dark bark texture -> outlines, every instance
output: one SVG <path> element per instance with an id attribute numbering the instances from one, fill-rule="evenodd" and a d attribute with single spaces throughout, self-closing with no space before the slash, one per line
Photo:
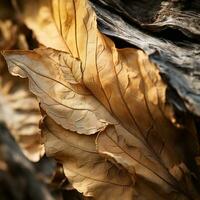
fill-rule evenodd
<path id="1" fill-rule="evenodd" d="M 39 173 L 31 162 L 27 160 L 9 133 L 6 127 L 2 124 L 0 124 L 0 199 L 3 200 L 28 200 L 26 199 L 33 200 L 49 200 L 53 199 L 43 182 L 39 180 L 37 176 Z M 50 171 L 49 166 L 48 171 Z"/>
<path id="2" fill-rule="evenodd" d="M 62 168 L 56 165 L 55 161 L 44 157 L 39 162 L 35 163 L 30 162 L 22 153 L 19 147 L 10 134 L 8 129 L 0 121 L 0 200 L 55 200 L 68 200 L 66 199 L 75 200 L 89 200 L 89 198 L 85 198 L 79 193 L 75 189 L 65 190 L 69 183 L 65 176 L 64 176 Z"/>
<path id="3" fill-rule="evenodd" d="M 117 46 L 119 47 L 135 46 L 145 51 L 153 62 L 157 64 L 162 75 L 169 85 L 169 93 L 168 91 L 169 102 L 173 104 L 177 110 L 184 112 L 189 111 L 197 116 L 200 116 L 200 0 L 189 1 L 191 0 L 142 0 L 138 1 L 118 0 L 99 0 L 101 1 L 90 0 L 90 1 L 98 16 L 98 24 L 100 31 L 111 37 L 115 40 Z"/>

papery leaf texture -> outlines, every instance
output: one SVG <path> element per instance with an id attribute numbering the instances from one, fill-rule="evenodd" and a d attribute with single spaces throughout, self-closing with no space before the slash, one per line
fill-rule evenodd
<path id="1" fill-rule="evenodd" d="M 10 131 L 13 136 L 21 148 L 24 154 L 32 161 L 38 161 L 44 154 L 44 146 L 41 142 L 41 134 L 39 128 L 39 122 L 41 118 L 41 115 L 39 111 L 39 106 L 37 101 L 35 97 L 30 92 L 28 88 L 28 81 L 24 79 L 20 79 L 9 74 L 6 64 L 4 60 L 1 55 L 0 60 L 0 116 L 1 120 L 6 124 Z M 19 31 L 17 25 L 10 20 L 0 20 L 0 49 L 9 49 L 15 46 L 18 48 L 27 49 L 28 45 L 25 38 L 26 38 L 24 34 Z"/>
<path id="2" fill-rule="evenodd" d="M 133 48 L 117 49 L 113 41 L 98 31 L 95 13 L 86 0 L 50 1 L 44 0 L 30 1 L 22 1 L 24 8 L 22 15 L 27 25 L 34 33 L 39 41 L 44 47 L 30 51 L 7 51 L 3 52 L 11 73 L 24 78 L 28 77 L 31 91 L 38 97 L 42 109 L 46 113 L 41 127 L 43 134 L 46 153 L 63 164 L 65 174 L 75 188 L 86 196 L 90 196 L 97 200 L 118 199 L 125 199 L 152 200 L 159 199 L 182 200 L 199 198 L 198 185 L 199 169 L 195 162 L 195 157 L 199 155 L 199 147 L 197 142 L 197 135 L 192 120 L 188 119 L 186 127 L 178 126 L 176 122 L 176 118 L 172 107 L 167 103 L 166 92 L 167 87 L 160 75 L 156 65 L 152 63 L 143 51 Z"/>

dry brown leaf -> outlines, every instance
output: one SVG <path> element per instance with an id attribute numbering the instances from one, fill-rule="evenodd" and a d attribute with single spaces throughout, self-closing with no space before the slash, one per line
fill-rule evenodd
<path id="1" fill-rule="evenodd" d="M 68 26 L 73 18 L 69 17 L 70 18 L 66 18 L 68 14 L 65 10 L 70 10 L 71 14 L 74 15 L 74 10 L 73 5 L 71 0 L 69 1 L 60 1 L 38 0 L 33 0 L 29 1 L 23 0 L 19 0 L 20 4 L 19 8 L 22 9 L 22 16 L 24 19 L 24 21 L 29 28 L 33 30 L 39 42 L 44 45 L 48 47 L 51 47 L 60 50 L 69 51 L 68 45 L 65 41 L 66 37 L 67 39 Z M 63 15 L 64 13 L 65 18 L 61 17 L 59 13 L 62 9 Z M 61 21 L 62 19 L 67 20 L 65 21 Z"/>
<path id="2" fill-rule="evenodd" d="M 119 163 L 123 165 L 133 176 L 136 170 L 137 176 L 150 182 L 153 182 L 156 187 L 154 189 L 162 194 L 164 190 L 164 194 L 167 192 L 169 196 L 164 198 L 177 199 L 185 199 L 184 194 L 182 197 L 179 193 L 182 189 L 183 195 L 186 190 L 192 186 L 192 180 L 191 182 L 192 175 L 184 163 L 174 164 L 169 170 L 165 170 L 165 166 L 152 157 L 152 153 L 143 147 L 132 135 L 126 134 L 117 130 L 115 126 L 108 126 L 105 130 L 100 133 L 99 134 L 96 140 L 97 148 L 100 153 L 104 154 L 113 158 Z M 168 154 L 167 150 L 163 146 L 163 149 L 161 148 L 159 153 L 167 160 Z M 141 190 L 139 187 L 137 191 L 145 191 L 143 186 Z M 196 196 L 196 192 L 192 188 L 191 192 Z M 156 152 L 153 152 L 154 156 L 156 156 Z M 156 146 L 156 140 L 154 142 L 155 146 Z M 170 158 L 168 158 L 171 162 Z"/>
<path id="3" fill-rule="evenodd" d="M 109 122 L 115 121 L 106 110 L 86 88 L 79 82 L 81 74 L 80 62 L 64 52 L 59 52 L 52 49 L 39 49 L 32 51 L 22 51 L 20 52 L 16 51 L 16 54 L 8 56 L 8 63 L 13 74 L 18 74 L 22 77 L 28 76 L 31 83 L 30 88 L 33 93 L 41 99 L 41 107 L 46 111 L 48 115 L 65 128 L 82 134 L 93 134 L 105 128 Z"/>
<path id="4" fill-rule="evenodd" d="M 42 109 L 58 124 L 62 125 L 62 131 L 57 131 L 58 125 L 52 122 L 52 133 L 44 132 L 47 154 L 57 157 L 64 164 L 65 172 L 79 191 L 84 191 L 85 195 L 92 195 L 88 187 L 81 182 L 80 176 L 78 180 L 80 184 L 76 184 L 77 177 L 68 172 L 66 166 L 72 162 L 67 156 L 66 150 L 62 153 L 67 146 L 66 142 L 67 138 L 66 132 L 70 132 L 79 141 L 83 143 L 85 149 L 88 145 L 82 137 L 93 138 L 99 133 L 96 142 L 99 153 L 110 157 L 127 169 L 136 182 L 134 188 L 138 195 L 135 199 L 179 199 L 198 199 L 199 196 L 191 179 L 197 177 L 198 173 L 194 158 L 199 154 L 199 146 L 195 143 L 196 135 L 192 124 L 188 121 L 190 132 L 183 128 L 181 129 L 174 126 L 175 120 L 172 109 L 166 103 L 166 86 L 162 80 L 156 67 L 141 50 L 133 49 L 116 49 L 113 42 L 97 30 L 96 16 L 86 0 L 66 1 L 39 1 L 24 2 L 25 11 L 24 16 L 29 27 L 33 29 L 39 41 L 43 44 L 61 51 L 45 48 L 29 51 L 12 51 L 3 52 L 12 74 L 29 78 L 31 91 L 40 99 Z M 84 162 L 81 166 L 73 165 L 71 169 L 78 173 L 90 163 L 90 157 L 84 157 Z M 115 192 L 102 197 L 97 195 L 96 199 L 110 199 L 119 193 Z M 80 151 L 78 158 L 74 150 L 74 163 L 78 162 Z M 95 181 L 90 181 L 91 187 L 96 187 Z M 126 199 L 134 199 L 130 194 Z M 56 140 L 58 132 L 61 139 Z M 105 186 L 99 186 L 101 191 Z M 100 170 L 99 174 L 106 174 Z M 83 134 L 91 136 L 78 135 Z"/>
<path id="5" fill-rule="evenodd" d="M 87 136 L 78 134 L 67 130 L 58 125 L 52 120 L 48 117 L 43 120 L 45 125 L 43 128 L 43 132 L 47 154 L 48 156 L 52 156 L 59 160 L 63 163 L 64 168 L 64 172 L 75 188 L 76 188 L 82 193 L 87 196 L 92 196 L 96 199 L 103 200 L 109 198 L 109 200 L 116 200 L 119 196 L 123 199 L 132 199 L 136 194 L 134 188 L 134 184 L 131 178 L 127 172 L 123 170 L 118 168 L 110 162 L 101 157 L 96 150 L 95 143 L 95 135 Z"/>
<path id="6" fill-rule="evenodd" d="M 108 160 L 101 157 L 96 150 L 95 145 L 95 135 L 90 136 L 80 135 L 74 132 L 69 131 L 56 124 L 53 120 L 48 117 L 45 117 L 43 125 L 43 134 L 45 142 L 45 148 L 48 154 L 47 155 L 55 158 L 59 161 L 63 163 L 64 171 L 69 180 L 73 185 L 76 188 L 86 196 L 92 196 L 96 199 L 102 200 L 107 199 L 111 200 L 120 199 L 137 199 L 141 200 L 146 199 L 153 200 L 158 199 L 162 200 L 170 198 L 169 196 L 161 192 L 160 188 L 156 188 L 144 177 L 137 177 L 132 170 L 132 177 L 125 171 Z M 171 199 L 175 199 L 178 197 L 183 200 L 186 198 L 184 196 L 177 195 L 175 191 L 170 195 Z"/>
<path id="7" fill-rule="evenodd" d="M 1 121 L 4 121 L 8 127 L 10 131 L 18 143 L 24 153 L 29 159 L 33 161 L 37 161 L 43 156 L 44 152 L 44 147 L 41 143 L 41 137 L 39 127 L 40 116 L 39 107 L 38 103 L 35 97 L 29 92 L 28 87 L 28 82 L 19 78 L 11 76 L 8 71 L 5 62 L 1 56 L 0 59 L 0 111 L 1 111 L 0 115 Z M 0 21 L 0 49 L 9 49 L 15 46 L 26 49 L 28 46 L 24 35 L 18 31 L 18 26 L 9 20 Z"/>
<path id="8" fill-rule="evenodd" d="M 39 106 L 37 101 L 33 95 L 28 91 L 28 85 L 27 81 L 17 78 L 11 76 L 5 68 L 5 66 L 0 75 L 0 101 L 1 119 L 5 122 L 9 129 L 21 148 L 23 152 L 29 159 L 33 161 L 37 161 L 43 156 L 44 152 L 44 147 L 41 143 L 41 136 L 39 128 L 39 123 L 41 116 L 39 110 Z"/>

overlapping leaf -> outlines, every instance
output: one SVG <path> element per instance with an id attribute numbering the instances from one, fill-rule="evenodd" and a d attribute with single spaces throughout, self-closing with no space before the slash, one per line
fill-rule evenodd
<path id="1" fill-rule="evenodd" d="M 9 129 L 12 134 L 22 149 L 24 153 L 29 159 L 37 162 L 44 153 L 44 147 L 41 143 L 41 136 L 39 128 L 39 123 L 41 116 L 39 110 L 39 106 L 37 101 L 35 97 L 29 92 L 28 87 L 28 82 L 19 78 L 11 76 L 8 71 L 4 59 L 0 56 L 0 108 L 1 112 L 0 116 L 1 120 L 5 122 Z M 10 20 L 2 20 L 0 23 L 0 49 L 9 49 L 14 46 L 25 49 L 28 48 L 24 34 L 19 32 L 17 25 Z"/>
<path id="2" fill-rule="evenodd" d="M 74 187 L 88 196 L 93 196 L 99 200 L 110 199 L 153 199 L 198 199 L 199 195 L 193 183 L 198 175 L 198 169 L 194 161 L 195 156 L 199 155 L 199 146 L 195 143 L 196 135 L 192 123 L 188 122 L 191 132 L 184 128 L 180 129 L 174 126 L 175 119 L 172 109 L 166 103 L 166 87 L 160 76 L 156 67 L 141 50 L 133 49 L 116 49 L 113 42 L 97 30 L 96 16 L 86 0 L 66 1 L 39 1 L 24 2 L 24 17 L 27 24 L 34 32 L 39 41 L 48 48 L 37 49 L 33 51 L 8 51 L 4 53 L 10 72 L 15 75 L 29 78 L 31 91 L 40 99 L 42 109 L 54 120 L 47 118 L 44 122 L 45 126 L 43 130 L 47 154 L 56 158 L 63 163 L 66 175 L 71 181 Z M 97 152 L 102 156 L 108 157 L 128 171 L 125 176 L 116 173 L 116 166 L 109 163 L 100 157 Z M 110 167 L 115 169 L 110 180 Z M 130 180 L 134 180 L 134 183 L 130 189 Z M 119 183 L 123 189 L 115 189 Z M 108 184 L 109 179 L 113 184 Z M 97 151 L 95 149 L 96 142 Z"/>
<path id="3" fill-rule="evenodd" d="M 43 132 L 45 141 L 46 150 L 49 156 L 54 156 L 63 163 L 65 173 L 75 188 L 82 192 L 87 196 L 93 196 L 98 199 L 105 199 L 112 193 L 114 194 L 108 199 L 115 199 L 120 195 L 123 199 L 127 199 L 134 196 L 135 190 L 134 192 L 133 184 L 134 184 L 131 178 L 126 171 L 118 169 L 115 165 L 101 157 L 96 150 L 95 145 L 95 136 L 90 136 L 80 135 L 62 128 L 62 127 L 57 125 L 54 121 L 47 117 L 44 121 L 46 126 L 43 128 Z"/>

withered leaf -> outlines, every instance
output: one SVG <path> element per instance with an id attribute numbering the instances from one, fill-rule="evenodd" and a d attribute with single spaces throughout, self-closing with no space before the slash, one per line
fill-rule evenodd
<path id="1" fill-rule="evenodd" d="M 83 86 L 80 79 L 81 73 L 80 62 L 64 52 L 59 52 L 52 49 L 37 49 L 33 51 L 22 51 L 20 52 L 16 51 L 16 54 L 8 55 L 7 61 L 13 74 L 19 74 L 23 77 L 28 76 L 30 81 L 30 88 L 33 93 L 41 99 L 41 106 L 47 113 L 50 117 L 67 129 L 78 132 L 78 133 L 91 134 L 95 133 L 105 128 L 108 123 L 114 121 L 111 116 L 106 110 L 95 98 L 88 89 Z"/>
<path id="2" fill-rule="evenodd" d="M 166 86 L 162 80 L 156 67 L 141 50 L 131 48 L 117 49 L 112 41 L 98 31 L 95 14 L 86 0 L 66 1 L 38 1 L 33 2 L 35 12 L 30 12 L 30 6 L 25 2 L 25 19 L 28 26 L 32 28 L 38 39 L 44 45 L 57 49 L 43 48 L 32 51 L 6 51 L 4 54 L 11 73 L 23 77 L 28 77 L 31 91 L 38 96 L 43 110 L 55 121 L 45 126 L 51 126 L 51 135 L 45 128 L 44 134 L 47 154 L 56 157 L 63 163 L 66 175 L 74 183 L 74 187 L 88 195 L 93 195 L 97 199 L 111 199 L 115 195 L 119 195 L 118 191 L 101 196 L 98 192 L 104 190 L 104 185 L 99 185 L 97 189 L 95 180 L 89 182 L 90 187 L 87 186 L 88 182 L 71 172 L 81 173 L 83 169 L 99 168 L 93 162 L 88 155 L 81 153 L 89 144 L 82 138 L 89 138 L 91 146 L 95 147 L 95 138 L 97 134 L 96 143 L 97 149 L 101 156 L 109 157 L 127 169 L 130 177 L 136 181 L 134 189 L 137 194 L 135 199 L 180 199 L 198 199 L 199 195 L 192 181 L 198 177 L 198 169 L 195 163 L 195 158 L 199 153 L 199 147 L 196 142 L 196 134 L 192 122 L 188 121 L 189 130 L 175 126 L 176 120 L 172 109 L 166 102 Z M 69 134 L 76 138 L 75 144 L 79 142 L 83 145 L 80 152 L 73 151 L 68 159 L 67 152 L 70 148 L 66 143 Z M 107 168 L 102 168 L 95 176 L 106 174 Z M 133 199 L 132 193 L 126 192 L 126 199 Z M 83 164 L 77 165 L 78 159 L 84 159 Z M 93 172 L 88 172 L 91 178 Z M 89 192 L 94 187 L 94 193 Z M 68 165 L 72 165 L 68 172 Z M 58 127 L 63 130 L 58 131 Z"/>
<path id="3" fill-rule="evenodd" d="M 67 130 L 56 124 L 53 120 L 48 117 L 45 117 L 44 122 L 43 132 L 45 143 L 45 147 L 48 156 L 52 156 L 59 160 L 63 163 L 64 171 L 66 175 L 71 182 L 74 187 L 80 192 L 87 196 L 92 196 L 96 199 L 104 200 L 109 196 L 109 200 L 116 200 L 119 196 L 123 199 L 133 198 L 136 193 L 134 189 L 134 183 L 128 173 L 122 169 L 118 169 L 115 165 L 101 157 L 96 150 L 95 143 L 95 135 L 85 136 L 87 135 L 80 135 L 74 132 Z"/>
<path id="4" fill-rule="evenodd" d="M 39 106 L 37 101 L 35 97 L 29 92 L 28 87 L 28 82 L 26 81 L 10 75 L 6 68 L 6 66 L 2 66 L 3 68 L 0 74 L 0 101 L 1 119 L 5 122 L 9 129 L 12 134 L 21 148 L 23 152 L 29 159 L 33 161 L 37 161 L 43 156 L 44 152 L 44 147 L 41 143 L 41 136 L 39 128 L 39 123 L 41 116 L 39 110 Z"/>
<path id="5" fill-rule="evenodd" d="M 38 103 L 36 99 L 30 92 L 28 88 L 28 84 L 27 80 L 19 79 L 21 78 L 11 76 L 8 71 L 6 64 L 4 60 L 1 55 L 0 60 L 0 111 L 1 111 L 0 115 L 1 121 L 3 121 L 7 126 L 24 153 L 29 159 L 33 161 L 37 161 L 43 156 L 44 152 L 44 147 L 41 143 L 41 136 L 39 128 L 39 123 L 41 116 L 39 111 L 39 107 Z M 19 31 L 17 25 L 9 20 L 0 21 L 0 49 L 9 49 L 15 46 L 19 48 L 27 48 L 27 45 L 24 34 Z"/>

